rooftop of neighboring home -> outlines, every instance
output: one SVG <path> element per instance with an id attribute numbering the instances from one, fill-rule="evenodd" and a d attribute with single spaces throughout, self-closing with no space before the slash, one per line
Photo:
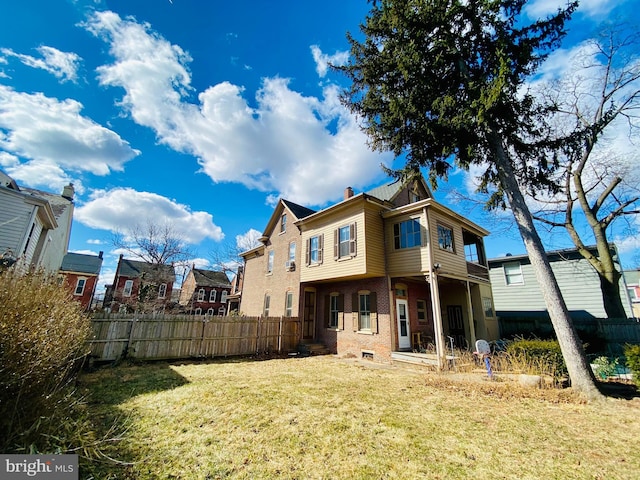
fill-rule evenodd
<path id="1" fill-rule="evenodd" d="M 145 274 L 151 274 L 155 275 L 159 273 L 168 281 L 174 281 L 175 277 L 175 271 L 173 265 L 155 264 L 145 262 L 121 258 L 120 259 L 118 270 L 118 275 L 131 278 L 135 278 L 143 276 Z"/>
<path id="2" fill-rule="evenodd" d="M 217 286 L 230 286 L 231 284 L 227 276 L 224 272 L 219 271 L 215 271 L 200 269 L 193 268 L 192 270 L 196 284 L 199 286 L 208 286 L 212 287 Z"/>
<path id="3" fill-rule="evenodd" d="M 103 252 L 100 252 L 98 256 L 85 254 L 73 253 L 70 252 L 65 255 L 60 270 L 65 272 L 82 273 L 94 275 L 98 275 L 101 269 L 103 258 L 102 259 Z"/>

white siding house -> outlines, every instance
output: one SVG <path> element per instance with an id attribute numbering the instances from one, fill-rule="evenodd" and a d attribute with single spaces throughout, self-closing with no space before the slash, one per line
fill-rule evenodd
<path id="1" fill-rule="evenodd" d="M 527 255 L 517 255 L 489 259 L 490 277 L 497 316 L 504 322 L 511 318 L 518 318 L 540 316 L 546 316 L 546 306 L 538 283 Z M 569 311 L 573 319 L 606 318 L 598 275 L 590 264 L 574 249 L 547 252 L 552 268 Z M 624 279 L 620 280 L 620 294 L 628 316 L 632 316 L 631 304 Z M 595 247 L 588 247 L 596 253 Z"/>
<path id="2" fill-rule="evenodd" d="M 58 272 L 68 248 L 73 212 L 73 189 L 72 184 L 64 188 L 62 195 L 53 194 L 37 190 L 19 187 L 12 178 L 0 171 L 0 257 L 7 262 L 17 262 L 17 267 L 24 271 L 30 268 L 41 268 L 50 273 Z"/>

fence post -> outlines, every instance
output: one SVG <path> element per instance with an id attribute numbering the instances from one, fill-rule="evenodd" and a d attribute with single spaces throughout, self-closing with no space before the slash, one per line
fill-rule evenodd
<path id="1" fill-rule="evenodd" d="M 282 352 L 282 343 L 283 323 L 283 316 L 280 316 L 279 326 L 278 339 L 278 353 L 281 354 Z"/>

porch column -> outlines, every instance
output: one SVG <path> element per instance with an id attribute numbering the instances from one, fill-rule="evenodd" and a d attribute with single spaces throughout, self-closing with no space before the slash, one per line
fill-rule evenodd
<path id="1" fill-rule="evenodd" d="M 470 283 L 468 280 L 466 283 L 467 298 L 468 306 L 468 310 L 469 326 L 471 342 L 471 348 L 475 350 L 476 337 L 474 317 L 473 316 L 473 308 L 470 289 Z"/>
<path id="2" fill-rule="evenodd" d="M 438 370 L 442 370 L 445 364 L 445 347 L 440 302 L 439 297 L 438 276 L 434 273 L 433 268 L 428 277 L 431 288 L 432 309 L 434 321 L 434 331 Z"/>

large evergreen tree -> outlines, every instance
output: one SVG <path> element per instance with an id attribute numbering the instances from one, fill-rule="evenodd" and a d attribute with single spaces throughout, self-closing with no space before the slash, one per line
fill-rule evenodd
<path id="1" fill-rule="evenodd" d="M 567 22 L 578 4 L 573 3 L 549 18 L 526 24 L 521 13 L 526 0 L 373 0 L 372 8 L 361 27 L 365 40 L 359 41 L 349 33 L 351 61 L 339 69 L 351 79 L 353 85 L 342 95 L 343 102 L 362 120 L 362 128 L 369 136 L 372 148 L 407 156 L 404 174 L 426 166 L 434 189 L 440 176 L 445 178 L 453 163 L 464 169 L 474 164 L 485 166 L 481 189 L 496 187 L 488 206 L 494 207 L 507 205 L 511 208 L 542 291 L 574 388 L 591 400 L 602 398 L 550 266 L 521 189 L 557 188 L 549 179 L 557 163 L 551 153 L 556 145 L 550 144 L 545 122 L 548 110 L 522 89 L 524 83 L 537 69 L 551 51 L 559 45 Z"/>

